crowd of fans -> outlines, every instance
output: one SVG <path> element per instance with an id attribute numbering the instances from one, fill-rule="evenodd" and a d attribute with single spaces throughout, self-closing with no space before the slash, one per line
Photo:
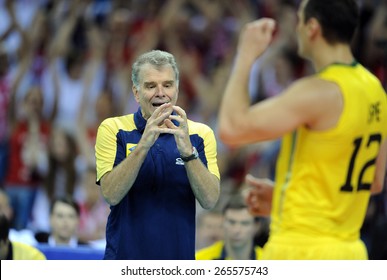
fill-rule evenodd
<path id="1" fill-rule="evenodd" d="M 109 211 L 95 184 L 95 171 L 94 146 L 97 127 L 104 118 L 134 112 L 137 106 L 131 91 L 131 60 L 141 53 L 153 49 L 162 49 L 174 54 L 179 65 L 180 77 L 179 105 L 184 108 L 190 118 L 208 124 L 216 131 L 218 105 L 232 66 L 238 34 L 244 23 L 260 17 L 272 17 L 278 22 L 275 39 L 270 49 L 254 66 L 250 87 L 252 102 L 278 94 L 295 79 L 312 73 L 310 65 L 297 56 L 297 42 L 294 31 L 297 21 L 298 0 L 72 0 L 0 0 L 0 185 L 9 197 L 13 212 L 12 226 L 14 230 L 50 231 L 50 205 L 59 197 L 70 196 L 80 205 L 78 236 L 81 241 L 86 243 L 104 239 L 104 228 Z M 229 148 L 218 141 L 218 160 L 222 182 L 222 195 L 217 207 L 221 208 L 228 196 L 243 185 L 243 178 L 247 171 L 257 176 L 273 178 L 273 169 L 279 145 L 277 141 L 236 149 Z M 353 44 L 354 53 L 359 61 L 379 77 L 383 84 L 387 85 L 387 0 L 361 0 L 361 22 Z M 370 252 L 376 245 L 373 236 L 379 232 L 376 226 L 387 226 L 387 196 L 385 192 L 371 199 L 368 217 L 362 233 Z"/>

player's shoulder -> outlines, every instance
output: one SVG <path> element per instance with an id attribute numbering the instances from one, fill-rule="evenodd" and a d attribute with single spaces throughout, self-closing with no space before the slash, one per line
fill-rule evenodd
<path id="1" fill-rule="evenodd" d="M 14 259 L 36 260 L 45 260 L 46 258 L 44 254 L 37 248 L 31 245 L 25 244 L 21 242 L 13 241 L 11 241 L 14 252 Z"/>
<path id="2" fill-rule="evenodd" d="M 219 259 L 221 256 L 222 249 L 224 245 L 223 241 L 217 241 L 211 245 L 198 250 L 197 251 L 195 254 L 196 261 L 197 260 L 208 260 Z"/>
<path id="3" fill-rule="evenodd" d="M 263 249 L 263 248 L 259 246 L 255 246 L 254 248 L 256 260 L 260 260 L 262 259 Z"/>
<path id="4" fill-rule="evenodd" d="M 338 85 L 334 82 L 329 80 L 327 80 L 317 75 L 313 75 L 305 77 L 304 77 L 294 82 L 292 86 L 295 88 L 304 90 L 300 92 L 325 92 L 330 90 L 331 89 L 338 89 Z"/>
<path id="5" fill-rule="evenodd" d="M 340 96 L 341 89 L 339 85 L 333 81 L 326 80 L 316 75 L 306 77 L 302 78 L 296 81 L 287 89 L 285 93 L 293 98 L 298 99 L 303 99 L 305 98 L 310 99 L 314 99 L 316 98 L 320 100 L 323 99 L 334 97 L 336 98 L 339 94 Z"/>

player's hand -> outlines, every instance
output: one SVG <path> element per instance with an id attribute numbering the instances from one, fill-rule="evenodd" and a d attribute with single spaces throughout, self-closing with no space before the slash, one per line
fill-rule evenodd
<path id="1" fill-rule="evenodd" d="M 267 48 L 271 42 L 273 37 L 273 33 L 276 25 L 275 20 L 268 18 L 262 18 L 246 24 L 242 30 L 239 38 L 238 47 L 238 55 L 244 60 L 251 61 L 255 61 Z"/>
<path id="2" fill-rule="evenodd" d="M 268 179 L 263 179 L 257 178 L 249 174 L 245 176 L 245 181 L 248 187 L 246 198 L 246 202 L 249 210 L 253 215 L 258 216 L 269 216 L 271 212 L 274 182 Z"/>

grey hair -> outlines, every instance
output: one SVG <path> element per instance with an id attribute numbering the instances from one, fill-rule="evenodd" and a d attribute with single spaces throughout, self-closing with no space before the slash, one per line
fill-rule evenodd
<path id="1" fill-rule="evenodd" d="M 179 83 L 179 71 L 175 59 L 173 55 L 167 52 L 159 50 L 153 50 L 139 56 L 133 64 L 132 67 L 132 76 L 131 76 L 133 84 L 138 90 L 140 86 L 139 75 L 143 65 L 147 64 L 151 64 L 157 68 L 161 68 L 161 67 L 170 65 L 175 73 L 175 79 L 177 87 Z"/>

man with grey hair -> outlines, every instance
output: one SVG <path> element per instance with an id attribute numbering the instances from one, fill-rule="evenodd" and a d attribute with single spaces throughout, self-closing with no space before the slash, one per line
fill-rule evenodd
<path id="1" fill-rule="evenodd" d="M 154 50 L 141 55 L 132 66 L 133 95 L 140 106 L 136 113 L 107 119 L 101 123 L 97 133 L 96 150 L 97 182 L 106 201 L 110 204 L 111 212 L 108 218 L 106 233 L 106 246 L 104 259 L 137 259 L 141 260 L 152 259 L 195 259 L 195 230 L 196 198 L 203 208 L 210 209 L 217 203 L 220 191 L 219 182 L 220 177 L 216 157 L 216 142 L 213 130 L 206 125 L 188 120 L 185 111 L 176 104 L 178 97 L 179 72 L 173 54 L 158 50 Z"/>

